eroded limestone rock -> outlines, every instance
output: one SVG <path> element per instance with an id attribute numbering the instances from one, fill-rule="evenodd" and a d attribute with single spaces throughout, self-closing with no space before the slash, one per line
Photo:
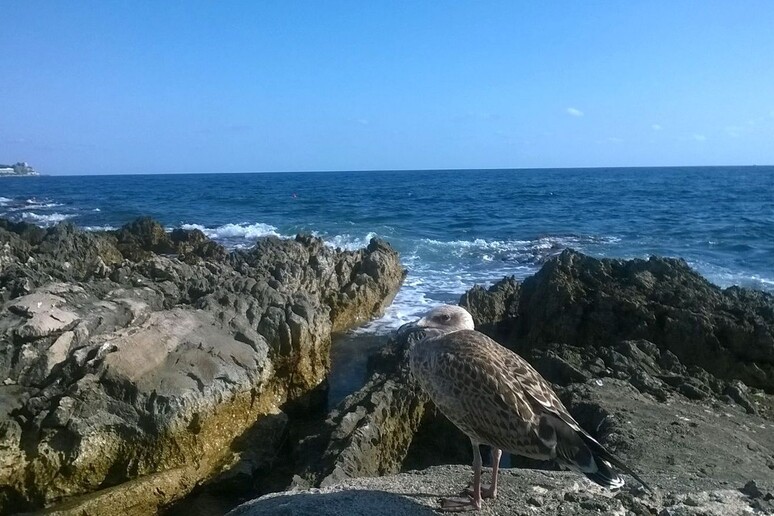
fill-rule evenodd
<path id="1" fill-rule="evenodd" d="M 374 239 L 366 250 L 336 251 L 312 236 L 288 240 L 268 238 L 249 250 L 229 253 L 197 232 L 176 231 L 171 237 L 155 222 L 143 218 L 115 232 L 84 233 L 66 223 L 46 230 L 0 220 L 0 379 L 0 514 L 54 506 L 60 514 L 100 513 L 151 514 L 206 481 L 233 482 L 268 464 L 288 425 L 281 406 L 302 399 L 323 382 L 329 367 L 330 332 L 380 314 L 397 290 L 405 275 L 392 248 Z"/>

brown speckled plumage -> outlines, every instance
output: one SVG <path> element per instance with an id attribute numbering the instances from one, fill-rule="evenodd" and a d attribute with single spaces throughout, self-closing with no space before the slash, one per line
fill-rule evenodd
<path id="1" fill-rule="evenodd" d="M 480 471 L 479 444 L 487 444 L 496 449 L 537 459 L 555 460 L 564 467 L 578 471 L 604 486 L 615 488 L 623 486 L 623 481 L 610 467 L 611 463 L 640 479 L 580 427 L 568 412 L 548 383 L 522 358 L 485 335 L 474 330 L 471 316 L 462 307 L 442 306 L 433 310 L 412 326 L 422 332 L 412 347 L 410 357 L 412 373 L 440 410 L 471 439 L 474 449 L 474 479 L 473 508 L 480 508 L 480 495 L 476 503 L 476 470 L 476 460 Z M 496 480 L 489 495 L 496 495 Z"/>

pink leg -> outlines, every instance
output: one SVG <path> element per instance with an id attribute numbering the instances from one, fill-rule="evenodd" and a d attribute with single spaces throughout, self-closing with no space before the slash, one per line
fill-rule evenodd
<path id="1" fill-rule="evenodd" d="M 502 450 L 496 448 L 492 448 L 492 478 L 490 486 L 482 492 L 482 497 L 494 499 L 497 495 L 498 476 L 499 470 L 499 465 L 501 458 L 502 454 Z"/>
<path id="2" fill-rule="evenodd" d="M 481 490 L 481 495 L 482 499 L 496 498 L 497 492 L 499 465 L 502 454 L 502 450 L 496 448 L 492 448 L 492 480 L 490 485 L 482 485 Z M 466 491 L 467 495 L 473 496 L 473 489 L 469 487 Z"/>
<path id="3" fill-rule="evenodd" d="M 458 512 L 474 510 L 479 510 L 481 507 L 481 473 L 482 461 L 480 453 L 479 444 L 471 440 L 473 451 L 473 482 L 470 496 L 464 497 L 457 497 L 443 498 L 441 501 L 441 511 Z"/>

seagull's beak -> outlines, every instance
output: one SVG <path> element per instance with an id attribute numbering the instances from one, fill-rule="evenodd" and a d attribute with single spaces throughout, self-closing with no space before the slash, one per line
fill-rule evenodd
<path id="1" fill-rule="evenodd" d="M 399 338 L 407 336 L 412 333 L 423 327 L 424 325 L 419 323 L 424 323 L 424 318 L 415 321 L 406 323 L 399 327 L 396 333 Z"/>
<path id="2" fill-rule="evenodd" d="M 427 322 L 425 317 L 423 317 L 413 323 L 416 327 L 421 327 L 419 328 L 425 327 L 427 326 Z"/>

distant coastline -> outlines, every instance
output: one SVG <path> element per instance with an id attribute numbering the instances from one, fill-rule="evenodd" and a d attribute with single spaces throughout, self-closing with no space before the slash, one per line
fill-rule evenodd
<path id="1" fill-rule="evenodd" d="M 38 172 L 26 162 L 18 162 L 13 165 L 6 165 L 0 164 L 0 177 L 9 176 L 39 176 Z"/>

